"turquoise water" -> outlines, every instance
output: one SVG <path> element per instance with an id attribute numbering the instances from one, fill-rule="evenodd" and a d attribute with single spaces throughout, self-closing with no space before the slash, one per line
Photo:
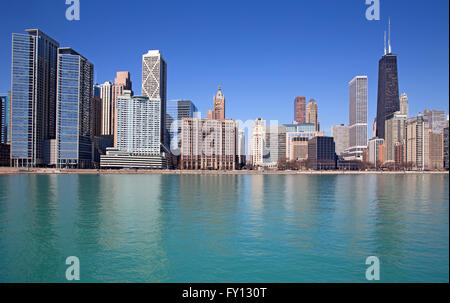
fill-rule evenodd
<path id="1" fill-rule="evenodd" d="M 65 282 L 66 256 L 78 256 L 81 266 L 81 282 L 365 282 L 366 258 L 373 255 L 379 258 L 381 265 L 381 282 L 449 282 L 449 175 L 209 175 L 12 175 L 0 177 L 0 282 Z"/>

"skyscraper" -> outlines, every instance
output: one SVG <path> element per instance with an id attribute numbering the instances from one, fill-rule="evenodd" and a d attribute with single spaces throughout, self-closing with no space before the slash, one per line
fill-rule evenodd
<path id="1" fill-rule="evenodd" d="M 214 97 L 214 106 L 213 115 L 215 120 L 224 120 L 225 118 L 225 97 L 222 92 L 220 85 L 216 94 Z"/>
<path id="2" fill-rule="evenodd" d="M 114 134 L 114 146 L 118 145 L 117 144 L 117 134 L 116 130 L 117 118 L 117 113 L 116 109 L 117 97 L 122 96 L 125 90 L 132 91 L 132 83 L 130 79 L 130 73 L 126 71 L 122 71 L 116 73 L 114 84 L 112 88 L 112 113 L 111 122 L 112 134 Z"/>
<path id="3" fill-rule="evenodd" d="M 306 98 L 302 96 L 298 96 L 300 97 L 296 97 L 294 101 L 294 123 L 306 123 Z"/>
<path id="4" fill-rule="evenodd" d="M 266 129 L 266 121 L 261 118 L 256 119 L 252 128 L 251 147 L 251 162 L 253 166 L 263 166 L 265 144 L 266 134 L 265 135 Z"/>
<path id="5" fill-rule="evenodd" d="M 114 98 L 113 93 L 113 84 L 110 82 L 106 82 L 101 85 L 101 92 L 100 97 L 102 100 L 102 135 L 114 135 L 113 128 L 113 119 L 112 121 L 113 113 L 113 102 Z"/>
<path id="6" fill-rule="evenodd" d="M 385 121 L 386 117 L 400 110 L 400 105 L 398 81 L 397 60 L 397 56 L 391 53 L 390 32 L 390 23 L 389 26 L 389 47 L 387 52 L 385 45 L 385 52 L 379 62 L 378 89 L 377 114 L 377 137 L 385 139 Z"/>
<path id="7" fill-rule="evenodd" d="M 318 106 L 315 100 L 313 99 L 311 99 L 308 103 L 306 110 L 306 123 L 311 123 L 315 125 L 315 131 L 320 131 L 320 128 L 318 118 Z"/>
<path id="8" fill-rule="evenodd" d="M 56 160 L 57 167 L 78 168 L 90 168 L 92 165 L 92 120 L 91 112 L 92 108 L 94 67 L 88 60 L 70 48 L 61 48 L 58 50 L 57 105 Z"/>
<path id="9" fill-rule="evenodd" d="M 399 144 L 406 145 L 406 126 L 407 116 L 399 111 L 386 117 L 385 124 L 385 138 L 386 158 L 385 160 L 395 162 L 395 146 Z"/>
<path id="10" fill-rule="evenodd" d="M 400 111 L 402 115 L 406 115 L 407 119 L 408 118 L 409 112 L 408 97 L 406 93 L 402 93 L 402 95 L 400 97 Z"/>
<path id="11" fill-rule="evenodd" d="M 429 151 L 429 123 L 427 119 L 421 113 L 418 116 L 408 119 L 407 124 L 407 164 L 413 168 L 420 170 L 428 169 Z"/>
<path id="12" fill-rule="evenodd" d="M 56 103 L 57 50 L 60 44 L 38 29 L 26 30 L 28 34 L 20 34 L 14 33 L 12 37 L 11 104 L 11 154 L 13 166 L 27 167 L 44 165 L 44 141 L 55 137 Z"/>
<path id="13" fill-rule="evenodd" d="M 368 81 L 367 76 L 357 76 L 349 82 L 349 152 L 348 156 L 351 158 L 362 160 L 362 153 L 367 147 L 367 89 Z"/>
<path id="14" fill-rule="evenodd" d="M 101 86 L 97 84 L 95 84 L 93 90 L 93 96 L 91 112 L 91 121 L 92 135 L 96 137 L 101 136 L 102 134 L 102 100 L 100 96 L 101 94 Z"/>
<path id="15" fill-rule="evenodd" d="M 157 100 L 160 105 L 160 121 L 161 143 L 164 148 L 168 147 L 168 143 L 165 125 L 166 113 L 167 80 L 167 65 L 162 56 L 159 50 L 149 50 L 148 53 L 143 55 L 142 66 L 142 94 L 151 100 Z"/>
<path id="16" fill-rule="evenodd" d="M 7 118 L 7 96 L 0 95 L 0 144 L 6 144 L 7 142 L 7 132 L 8 134 L 7 125 L 8 127 Z"/>
<path id="17" fill-rule="evenodd" d="M 159 169 L 168 167 L 165 154 L 161 151 L 161 102 L 159 98 L 150 99 L 144 96 L 133 96 L 131 91 L 125 90 L 122 95 L 117 98 L 117 147 L 108 149 L 106 155 L 101 155 L 101 167 L 106 168 L 154 168 Z"/>

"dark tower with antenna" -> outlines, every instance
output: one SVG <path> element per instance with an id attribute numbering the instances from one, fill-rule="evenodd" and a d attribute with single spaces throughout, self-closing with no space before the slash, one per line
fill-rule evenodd
<path id="1" fill-rule="evenodd" d="M 390 34 L 390 19 L 389 22 L 389 35 L 388 50 L 386 50 L 386 32 L 385 35 L 385 41 L 384 54 L 379 62 L 378 92 L 377 109 L 377 124 L 376 137 L 385 139 L 385 121 L 386 117 L 400 110 L 400 108 L 398 78 L 397 61 L 397 56 L 392 53 Z"/>

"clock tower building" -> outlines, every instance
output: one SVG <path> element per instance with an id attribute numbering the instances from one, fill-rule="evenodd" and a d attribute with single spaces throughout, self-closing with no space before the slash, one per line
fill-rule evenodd
<path id="1" fill-rule="evenodd" d="M 225 97 L 222 92 L 220 85 L 216 94 L 214 97 L 214 107 L 213 116 L 214 120 L 225 120 Z"/>

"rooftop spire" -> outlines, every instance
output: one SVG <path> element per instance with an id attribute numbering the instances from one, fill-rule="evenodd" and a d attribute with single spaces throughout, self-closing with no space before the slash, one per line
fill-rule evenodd
<path id="1" fill-rule="evenodd" d="M 389 53 L 392 53 L 391 42 L 391 28 L 390 17 L 389 20 L 389 30 L 388 28 L 389 32 L 389 36 L 388 43 Z"/>
<path id="2" fill-rule="evenodd" d="M 386 38 L 386 29 L 384 32 L 384 55 L 388 54 L 387 53 Z"/>

